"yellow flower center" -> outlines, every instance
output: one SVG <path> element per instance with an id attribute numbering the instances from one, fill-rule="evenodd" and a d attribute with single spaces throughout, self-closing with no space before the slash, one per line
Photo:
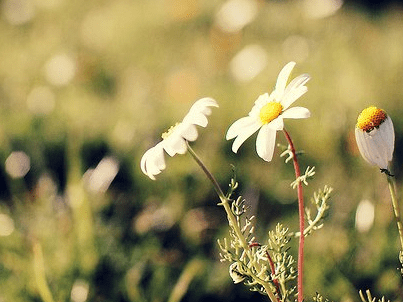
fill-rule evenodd
<path id="1" fill-rule="evenodd" d="M 177 128 L 180 123 L 176 123 L 176 124 L 172 126 L 166 131 L 161 135 L 162 139 L 166 139 L 167 138 L 174 132 L 175 128 Z"/>
<path id="2" fill-rule="evenodd" d="M 363 110 L 358 117 L 356 127 L 364 131 L 369 132 L 378 127 L 383 123 L 387 116 L 386 112 L 374 106 L 372 106 Z"/>
<path id="3" fill-rule="evenodd" d="M 279 103 L 272 101 L 274 102 L 270 102 L 263 106 L 261 110 L 259 115 L 260 119 L 263 124 L 267 124 L 269 123 L 280 115 L 283 109 L 283 106 Z"/>

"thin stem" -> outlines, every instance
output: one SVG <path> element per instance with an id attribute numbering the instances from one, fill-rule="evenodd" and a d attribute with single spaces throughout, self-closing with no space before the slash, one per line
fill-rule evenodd
<path id="1" fill-rule="evenodd" d="M 249 250 L 249 246 L 244 237 L 237 223 L 236 218 L 233 213 L 229 204 L 228 199 L 224 194 L 221 188 L 215 178 L 207 168 L 202 161 L 190 146 L 187 142 L 187 147 L 189 152 L 196 162 L 200 167 L 206 175 L 208 179 L 212 182 L 213 186 L 219 197 L 221 201 L 220 205 L 222 205 L 227 213 L 228 219 L 230 224 L 237 236 L 241 241 L 242 247 L 247 253 L 250 259 L 251 259 Z"/>
<path id="2" fill-rule="evenodd" d="M 401 251 L 403 251 L 403 226 L 401 221 L 399 204 L 396 196 L 395 187 L 395 180 L 393 176 L 387 175 L 388 185 L 390 192 L 392 201 L 392 205 L 399 233 L 400 240 L 401 246 Z"/>
<path id="3" fill-rule="evenodd" d="M 275 266 L 273 261 L 268 251 L 267 250 L 266 254 L 269 261 L 270 266 L 272 274 L 272 276 L 275 276 L 276 272 L 275 270 Z M 281 293 L 278 280 L 275 278 L 273 278 L 273 282 L 276 288 L 277 293 L 279 297 L 281 297 Z M 281 301 L 280 298 L 277 298 L 277 301 L 279 302 Z"/>
<path id="4" fill-rule="evenodd" d="M 303 277 L 304 255 L 304 238 L 305 240 L 304 231 L 305 226 L 304 211 L 304 204 L 302 183 L 298 182 L 298 186 L 297 190 L 299 211 L 299 224 L 300 234 L 304 234 L 301 236 L 299 236 L 298 261 L 298 276 L 297 280 L 298 298 L 298 302 L 303 302 Z M 292 158 L 295 172 L 295 176 L 297 181 L 301 175 L 301 174 L 298 162 L 294 145 L 291 138 L 288 133 L 284 128 L 283 131 L 288 142 L 293 156 Z"/>
<path id="5" fill-rule="evenodd" d="M 262 284 L 264 288 L 266 293 L 267 293 L 269 297 L 272 302 L 278 302 L 278 301 L 274 294 L 266 282 Z"/>
<path id="6" fill-rule="evenodd" d="M 187 142 L 187 147 L 189 152 L 193 158 L 206 175 L 208 179 L 212 182 L 213 186 L 219 197 L 221 201 L 220 205 L 223 206 L 227 214 L 228 219 L 230 224 L 237 236 L 241 241 L 242 247 L 247 253 L 251 260 L 251 256 L 249 250 L 249 246 L 244 237 L 237 223 L 236 218 L 233 213 L 229 204 L 228 199 L 224 194 L 221 188 L 215 178 L 207 168 L 199 157 L 190 146 Z"/>
<path id="7" fill-rule="evenodd" d="M 220 198 L 220 200 L 226 199 L 226 198 L 221 188 L 215 178 L 210 172 L 199 157 L 190 146 L 188 142 L 186 141 L 188 150 L 191 155 L 196 162 L 206 175 L 208 179 L 212 182 L 214 188 Z"/>
<path id="8" fill-rule="evenodd" d="M 206 175 L 208 179 L 212 182 L 213 186 L 219 197 L 222 202 L 218 204 L 223 206 L 226 212 L 229 223 L 231 227 L 240 241 L 242 247 L 249 259 L 249 261 L 253 261 L 253 257 L 250 250 L 249 245 L 246 241 L 239 226 L 238 226 L 236 218 L 232 211 L 228 198 L 224 194 L 221 188 L 215 178 L 207 168 L 199 157 L 190 146 L 187 141 L 187 148 L 189 152 L 193 158 Z M 270 288 L 266 282 L 260 284 L 264 287 L 267 294 L 272 302 L 278 302 L 273 292 Z"/>

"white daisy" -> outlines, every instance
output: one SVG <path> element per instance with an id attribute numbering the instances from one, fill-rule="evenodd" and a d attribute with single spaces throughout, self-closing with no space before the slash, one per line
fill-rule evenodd
<path id="1" fill-rule="evenodd" d="M 376 107 L 372 106 L 363 110 L 358 117 L 355 132 L 356 141 L 360 152 L 364 159 L 369 163 L 378 166 L 381 170 L 388 171 L 388 164 L 392 159 L 394 148 L 394 142 L 395 138 L 394 129 L 392 121 L 385 111 Z"/>
<path id="2" fill-rule="evenodd" d="M 218 107 L 218 105 L 214 99 L 210 98 L 202 98 L 194 103 L 188 113 L 182 121 L 173 126 L 166 132 L 162 136 L 163 140 L 153 147 L 146 151 L 141 160 L 140 164 L 142 172 L 155 181 L 155 176 L 165 169 L 164 149 L 171 157 L 177 154 L 182 154 L 186 153 L 187 149 L 186 141 L 195 141 L 198 136 L 196 125 L 203 127 L 207 127 L 208 121 L 207 116 L 211 114 L 211 107 Z"/>
<path id="3" fill-rule="evenodd" d="M 310 115 L 310 111 L 303 107 L 297 107 L 289 108 L 293 103 L 307 91 L 305 84 L 311 77 L 307 74 L 303 74 L 295 78 L 287 85 L 288 79 L 296 63 L 291 61 L 283 68 L 279 74 L 275 88 L 271 94 L 265 93 L 258 98 L 248 116 L 242 118 L 234 122 L 227 131 L 226 138 L 228 140 L 235 138 L 232 147 L 233 152 L 237 153 L 239 148 L 245 140 L 258 130 L 259 130 L 256 142 L 256 149 L 259 156 L 266 161 L 271 161 L 274 153 L 276 135 L 276 131 L 283 130 L 284 125 L 283 118 L 290 118 L 295 119 L 308 118 Z"/>

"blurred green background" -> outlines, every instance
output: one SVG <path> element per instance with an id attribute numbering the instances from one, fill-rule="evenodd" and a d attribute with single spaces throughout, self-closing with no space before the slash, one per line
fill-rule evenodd
<path id="1" fill-rule="evenodd" d="M 357 152 L 354 136 L 355 120 L 362 109 L 373 104 L 386 110 L 392 118 L 396 133 L 394 168 L 400 197 L 402 190 L 403 107 L 403 7 L 391 4 L 380 11 L 371 11 L 335 0 L 274 1 L 234 0 L 109 0 L 68 1 L 64 0 L 2 0 L 0 7 L 0 301 L 207 301 L 267 301 L 266 297 L 250 292 L 242 285 L 234 285 L 228 274 L 228 263 L 220 263 L 216 240 L 227 235 L 228 227 L 225 215 L 209 182 L 189 156 L 166 157 L 167 169 L 153 182 L 141 173 L 139 162 L 144 152 L 160 140 L 160 134 L 183 118 L 195 100 L 207 96 L 215 98 L 221 107 L 214 109 L 207 128 L 199 130 L 199 139 L 192 145 L 225 189 L 231 177 L 231 164 L 236 166 L 239 190 L 257 216 L 257 239 L 263 243 L 268 230 L 281 220 L 293 230 L 297 228 L 296 192 L 288 186 L 293 180 L 293 169 L 280 158 L 278 149 L 270 165 L 256 156 L 254 138 L 248 139 L 235 156 L 231 151 L 231 142 L 224 141 L 225 132 L 233 121 L 247 114 L 260 94 L 271 91 L 281 68 L 291 60 L 298 62 L 293 74 L 309 73 L 312 78 L 308 83 L 309 91 L 295 105 L 310 108 L 313 117 L 300 121 L 286 120 L 286 127 L 298 148 L 306 152 L 301 158 L 301 169 L 315 165 L 318 173 L 305 190 L 307 203 L 313 192 L 327 184 L 334 188 L 330 211 L 324 227 L 306 240 L 305 284 L 306 301 L 317 292 L 335 301 L 359 301 L 358 290 L 370 288 L 373 294 L 402 302 L 402 281 L 397 270 L 399 244 L 385 176 L 366 164 Z M 286 144 L 284 137 L 278 132 L 278 143 Z M 296 257 L 295 243 L 289 252 Z"/>

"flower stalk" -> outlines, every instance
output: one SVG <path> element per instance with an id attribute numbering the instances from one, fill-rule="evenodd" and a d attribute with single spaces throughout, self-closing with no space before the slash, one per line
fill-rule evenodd
<path id="1" fill-rule="evenodd" d="M 396 195 L 395 185 L 395 181 L 394 177 L 388 174 L 386 174 L 388 183 L 388 185 L 391 196 L 393 210 L 397 225 L 398 229 L 401 246 L 401 251 L 403 251 L 403 227 L 400 214 L 400 208 Z"/>
<path id="2" fill-rule="evenodd" d="M 304 234 L 299 236 L 298 261 L 298 275 L 297 280 L 298 298 L 298 302 L 303 302 L 303 277 L 304 255 L 304 238 L 305 240 L 304 231 L 305 227 L 304 210 L 304 205 L 303 190 L 301 181 L 299 181 L 297 188 L 298 203 L 299 211 L 299 229 L 300 234 Z M 289 147 L 292 154 L 292 158 L 295 172 L 295 176 L 297 180 L 300 179 L 301 175 L 300 168 L 298 162 L 294 145 L 290 136 L 287 131 L 283 128 L 283 132 L 289 144 Z"/>
<path id="3" fill-rule="evenodd" d="M 213 186 L 221 201 L 218 205 L 222 205 L 226 213 L 230 225 L 239 240 L 242 247 L 246 255 L 249 259 L 249 261 L 254 261 L 253 256 L 249 247 L 248 243 L 243 235 L 242 230 L 240 229 L 235 216 L 231 209 L 230 205 L 229 200 L 225 195 L 222 190 L 214 176 L 211 173 L 204 164 L 200 158 L 190 146 L 188 142 L 186 142 L 188 151 L 193 158 L 206 175 L 211 182 Z M 263 282 L 260 280 L 254 280 L 261 284 L 272 302 L 278 302 L 278 300 L 267 282 Z"/>

